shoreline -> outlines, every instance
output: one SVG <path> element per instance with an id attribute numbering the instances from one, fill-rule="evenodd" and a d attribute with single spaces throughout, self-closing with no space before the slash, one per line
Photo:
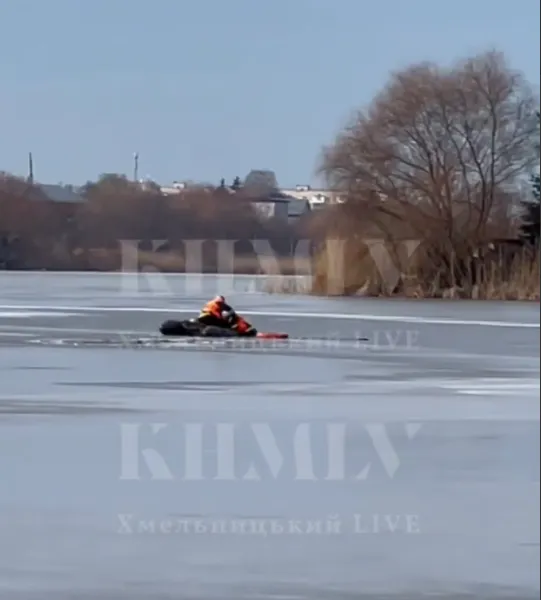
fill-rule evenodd
<path id="1" fill-rule="evenodd" d="M 161 272 L 106 270 L 86 270 L 22 269 L 4 270 L 0 269 L 0 280 L 4 277 L 62 276 L 109 277 L 147 278 L 180 280 L 184 278 L 192 278 L 219 279 L 269 282 L 269 286 L 263 285 L 261 290 L 233 290 L 233 292 L 262 293 L 271 296 L 294 297 L 308 297 L 313 299 L 332 300 L 330 299 L 361 303 L 365 302 L 400 303 L 406 302 L 414 304 L 426 302 L 449 305 L 456 304 L 522 304 L 529 306 L 541 303 L 539 298 L 484 298 L 431 296 L 410 296 L 406 294 L 380 295 L 364 295 L 360 294 L 346 295 L 341 295 L 314 293 L 309 289 L 310 283 L 306 282 L 305 291 L 287 290 L 285 285 L 273 286 L 272 281 L 278 280 L 279 285 L 285 282 L 297 283 L 314 277 L 308 273 L 296 274 L 230 272 L 214 272 L 210 271 L 196 272 L 187 272 L 169 271 Z"/>

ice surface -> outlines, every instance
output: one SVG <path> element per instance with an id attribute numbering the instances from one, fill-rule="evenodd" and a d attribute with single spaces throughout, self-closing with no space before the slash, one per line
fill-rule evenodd
<path id="1" fill-rule="evenodd" d="M 205 277 L 206 288 L 188 296 L 130 292 L 115 275 L 1 274 L 0 337 L 0 598 L 19 600 L 104 598 L 109 599 L 286 599 L 421 598 L 424 593 L 439 592 L 443 597 L 532 598 L 539 594 L 539 306 L 515 304 L 348 301 L 235 293 L 234 304 L 262 312 L 323 312 L 417 317 L 418 322 L 370 321 L 262 316 L 253 321 L 261 329 L 286 330 L 304 342 L 267 348 L 196 346 L 157 348 L 101 344 L 99 340 L 120 338 L 118 331 L 145 338 L 154 334 L 165 313 L 88 311 L 84 307 L 169 308 L 174 315 L 176 305 L 197 306 L 216 283 Z M 16 317 L 14 306 L 63 307 L 64 315 Z M 150 470 L 141 452 L 147 448 L 164 461 Z M 138 427 L 140 451 L 132 453 L 128 442 Z M 478 325 L 482 321 L 530 324 L 526 327 Z M 358 333 L 370 339 L 365 345 L 350 341 Z M 473 325 L 437 325 L 446 318 Z M 171 278 L 170 288 L 182 287 L 180 278 Z M 93 346 L 74 345 L 79 340 L 94 340 Z"/>

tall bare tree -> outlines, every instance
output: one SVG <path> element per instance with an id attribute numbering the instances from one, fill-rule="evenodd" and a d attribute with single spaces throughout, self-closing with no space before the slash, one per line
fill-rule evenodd
<path id="1" fill-rule="evenodd" d="M 407 220 L 421 238 L 452 251 L 469 250 L 485 238 L 492 220 L 506 211 L 516 185 L 525 173 L 530 173 L 538 158 L 534 148 L 538 138 L 536 118 L 537 98 L 523 76 L 509 68 L 502 54 L 489 52 L 463 61 L 448 70 L 426 62 L 393 75 L 389 84 L 376 98 L 368 110 L 356 113 L 350 124 L 339 134 L 333 145 L 324 149 L 321 171 L 332 187 L 346 193 L 350 211 L 355 208 L 359 216 L 374 221 L 386 214 L 398 224 Z"/>

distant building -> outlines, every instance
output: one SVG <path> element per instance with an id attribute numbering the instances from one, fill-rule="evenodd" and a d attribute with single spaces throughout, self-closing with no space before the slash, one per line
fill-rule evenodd
<path id="1" fill-rule="evenodd" d="M 312 206 L 306 198 L 299 196 L 291 195 L 288 190 L 282 190 L 276 189 L 267 193 L 254 189 L 254 195 L 250 202 L 261 219 L 276 219 L 285 222 L 291 223 L 295 221 L 312 210 Z M 175 195 L 179 195 L 188 190 L 206 188 L 199 186 L 191 186 L 186 182 L 173 182 L 172 185 L 164 186 L 160 186 L 161 193 L 167 196 Z M 224 191 L 232 195 L 238 192 L 249 192 L 243 185 L 237 187 L 229 186 L 220 186 L 216 191 Z"/>
<path id="2" fill-rule="evenodd" d="M 36 187 L 42 192 L 44 199 L 54 202 L 64 204 L 73 204 L 84 203 L 86 199 L 80 192 L 79 188 L 70 185 L 50 184 L 36 184 Z"/>
<path id="3" fill-rule="evenodd" d="M 284 199 L 280 199 L 264 198 L 264 197 L 252 201 L 251 203 L 259 217 L 265 219 L 277 219 L 283 221 L 288 221 L 288 216 L 289 202 Z"/>
<path id="4" fill-rule="evenodd" d="M 288 222 L 293 223 L 309 213 L 313 210 L 308 200 L 293 198 L 288 201 Z"/>
<path id="5" fill-rule="evenodd" d="M 303 216 L 310 212 L 311 208 L 309 202 L 303 199 L 297 199 L 279 191 L 257 199 L 252 202 L 259 215 L 264 218 L 273 218 L 284 222 L 293 223 Z"/>
<path id="6" fill-rule="evenodd" d="M 162 194 L 167 195 L 173 195 L 183 193 L 181 192 L 187 188 L 186 182 L 182 182 L 175 181 L 171 185 L 167 186 L 160 186 L 160 190 Z"/>
<path id="7" fill-rule="evenodd" d="M 166 186 L 157 185 L 161 193 L 166 196 L 179 195 L 189 191 L 206 191 L 210 192 L 215 188 L 212 186 L 207 184 L 203 184 L 193 183 L 185 181 L 175 181 L 170 185 L 164 185 Z"/>
<path id="8" fill-rule="evenodd" d="M 326 206 L 343 202 L 343 199 L 339 193 L 331 190 L 320 188 L 313 189 L 308 185 L 298 185 L 294 188 L 288 189 L 281 189 L 281 192 L 295 199 L 307 201 L 310 205 L 311 209 L 318 209 Z"/>

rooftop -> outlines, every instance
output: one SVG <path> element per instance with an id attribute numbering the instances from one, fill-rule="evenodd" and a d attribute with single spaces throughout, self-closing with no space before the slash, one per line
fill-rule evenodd
<path id="1" fill-rule="evenodd" d="M 85 202 L 85 198 L 79 193 L 77 188 L 69 185 L 51 184 L 37 184 L 37 186 L 47 199 L 54 202 L 65 203 L 81 203 Z"/>

